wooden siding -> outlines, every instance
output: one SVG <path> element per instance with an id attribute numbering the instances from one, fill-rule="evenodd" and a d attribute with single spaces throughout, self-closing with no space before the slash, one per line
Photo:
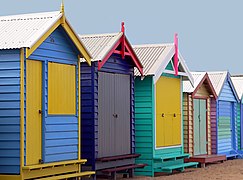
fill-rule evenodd
<path id="1" fill-rule="evenodd" d="M 58 27 L 33 53 L 28 59 L 35 60 L 39 60 L 43 62 L 44 66 L 44 72 L 43 76 L 44 80 L 43 103 L 44 104 L 43 109 L 43 139 L 42 143 L 43 149 L 43 159 L 44 163 L 69 160 L 73 160 L 77 159 L 78 155 L 78 105 L 76 107 L 76 111 L 75 115 L 70 116 L 62 115 L 48 115 L 48 62 L 54 62 L 59 63 L 76 65 L 76 84 L 78 84 L 78 68 L 77 64 L 78 60 L 78 51 L 75 46 L 62 27 Z M 78 97 L 78 86 L 76 86 L 76 94 Z M 76 98 L 76 103 L 78 104 L 78 98 Z"/>
<path id="2" fill-rule="evenodd" d="M 99 143 L 98 142 L 98 136 L 94 135 L 98 133 L 98 77 L 98 71 L 96 67 L 94 62 L 90 68 L 87 63 L 83 62 L 82 64 L 81 62 L 81 76 L 80 74 L 81 81 L 81 157 L 86 159 L 88 160 L 85 166 L 92 166 L 92 169 L 96 168 L 95 167 L 95 157 L 97 157 L 98 151 L 97 146 L 94 145 Z"/>
<path id="3" fill-rule="evenodd" d="M 236 119 L 237 133 L 237 142 L 238 146 L 237 149 L 240 150 L 241 148 L 241 106 L 240 108 L 241 104 L 242 103 L 237 103 L 237 115 Z"/>
<path id="4" fill-rule="evenodd" d="M 193 111 L 194 113 L 193 106 L 193 99 L 191 95 L 192 94 L 185 93 L 183 93 L 183 113 L 184 121 L 183 119 L 184 127 L 184 151 L 185 153 L 189 153 L 192 157 L 194 154 L 194 147 L 193 138 L 194 134 L 193 121 Z M 201 97 L 203 98 L 208 97 L 207 100 L 207 134 L 208 138 L 207 139 L 207 152 L 209 155 L 212 154 L 211 127 L 211 105 L 210 94 L 208 88 L 205 84 L 202 84 L 195 94 L 195 96 L 199 98 Z"/>
<path id="5" fill-rule="evenodd" d="M 98 62 L 93 62 L 91 67 L 87 66 L 87 63 L 83 62 L 81 65 L 81 130 L 81 154 L 82 158 L 84 158 L 88 160 L 86 164 L 81 167 L 86 168 L 92 166 L 92 169 L 95 170 L 95 160 L 98 154 Z M 131 78 L 131 138 L 131 153 L 135 153 L 135 140 L 134 105 L 134 65 L 131 59 L 127 57 L 123 60 L 119 55 L 112 55 L 107 61 L 100 71 L 114 73 L 129 74 Z"/>
<path id="6" fill-rule="evenodd" d="M 207 134 L 208 135 L 207 142 L 208 147 L 207 150 L 209 155 L 213 154 L 212 153 L 212 143 L 211 138 L 212 140 L 211 136 L 212 138 L 211 133 L 211 100 L 209 97 L 207 100 L 207 119 L 208 117 L 207 121 L 208 119 Z"/>
<path id="7" fill-rule="evenodd" d="M 1 85 L 0 92 L 0 174 L 20 174 L 20 50 L 0 50 L 0 87 Z"/>
<path id="8" fill-rule="evenodd" d="M 211 98 L 210 98 L 211 114 L 210 112 L 211 126 L 211 144 L 212 154 L 217 154 L 217 103 L 215 99 Z"/>
<path id="9" fill-rule="evenodd" d="M 230 84 L 228 78 L 224 83 L 224 85 L 218 98 L 217 105 L 217 153 L 231 154 L 231 151 L 235 151 L 238 146 L 237 137 L 237 122 L 236 124 L 237 113 L 236 98 L 233 90 L 231 85 Z"/>
<path id="10" fill-rule="evenodd" d="M 191 96 L 192 95 L 186 94 L 188 93 L 183 93 L 183 114 L 184 120 L 183 118 L 184 128 L 184 151 L 185 153 L 189 153 L 192 157 L 193 153 L 193 100 Z"/>
<path id="11" fill-rule="evenodd" d="M 223 101 L 237 102 L 236 101 L 236 99 L 231 86 L 229 82 L 226 80 L 224 83 L 223 87 L 220 94 L 218 98 L 218 100 Z"/>
<path id="12" fill-rule="evenodd" d="M 195 95 L 196 96 L 204 97 L 202 96 L 206 97 L 209 97 L 210 94 L 206 85 L 204 84 L 203 83 L 197 91 Z"/>
<path id="13" fill-rule="evenodd" d="M 142 155 L 137 159 L 136 158 L 136 163 L 148 163 L 148 167 L 147 165 L 144 169 L 136 169 L 136 174 L 141 175 L 146 175 L 153 176 L 153 166 L 152 162 L 153 154 L 153 149 L 154 145 L 153 141 L 154 125 L 153 121 L 154 116 L 153 85 L 153 81 L 151 76 L 147 76 L 143 81 L 139 76 L 135 80 L 135 124 L 136 128 L 135 135 L 135 148 L 136 146 L 135 152 Z"/>

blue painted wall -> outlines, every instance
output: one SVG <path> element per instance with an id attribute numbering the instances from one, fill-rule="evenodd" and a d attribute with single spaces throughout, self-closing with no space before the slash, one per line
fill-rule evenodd
<path id="1" fill-rule="evenodd" d="M 54 62 L 66 64 L 72 64 L 77 65 L 78 51 L 62 27 L 58 27 L 34 52 L 28 59 L 35 60 L 39 60 L 43 61 L 43 80 L 44 78 L 43 87 L 44 96 L 43 99 L 43 149 L 43 161 L 47 163 L 52 162 L 68 160 L 73 160 L 78 158 L 78 97 L 77 100 L 77 111 L 75 116 L 67 115 L 48 115 L 48 79 L 48 62 Z M 77 78 L 77 89 L 76 93 L 78 96 L 78 66 L 76 66 Z"/>
<path id="2" fill-rule="evenodd" d="M 220 154 L 224 154 L 228 155 L 234 153 L 237 148 L 238 144 L 237 139 L 237 125 L 236 121 L 237 115 L 237 99 L 231 84 L 228 77 L 224 83 L 223 87 L 217 101 L 217 153 Z"/>
<path id="3" fill-rule="evenodd" d="M 88 159 L 88 162 L 83 166 L 92 166 L 95 170 L 95 159 L 98 153 L 98 63 L 93 61 L 92 67 L 88 67 L 86 63 L 81 63 L 81 117 L 82 121 L 81 124 L 82 128 L 81 133 L 81 154 L 82 158 Z M 131 140 L 131 153 L 135 153 L 135 138 L 134 115 L 134 72 L 133 74 L 134 69 L 134 65 L 131 59 L 126 57 L 126 60 L 121 59 L 120 55 L 112 55 L 101 69 L 100 71 L 114 73 L 126 74 L 130 74 L 131 78 L 131 117 L 132 121 L 131 126 L 132 135 Z"/>
<path id="4" fill-rule="evenodd" d="M 21 173 L 20 172 L 20 123 L 19 125 L 20 119 L 20 50 L 1 50 L 0 53 L 0 173 L 17 174 Z"/>

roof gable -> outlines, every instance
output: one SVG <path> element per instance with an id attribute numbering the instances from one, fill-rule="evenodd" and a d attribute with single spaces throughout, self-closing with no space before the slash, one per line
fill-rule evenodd
<path id="1" fill-rule="evenodd" d="M 143 45 L 134 45 L 133 47 L 138 57 L 144 66 L 144 76 L 148 76 L 150 75 L 154 76 L 154 84 L 158 80 L 162 73 L 175 74 L 175 70 L 174 65 L 173 58 L 175 54 L 175 48 L 174 44 L 151 44 L 145 45 L 147 44 Z M 178 68 L 179 70 L 178 75 L 185 77 L 193 84 L 194 81 L 190 72 L 181 54 L 179 52 L 179 63 Z M 166 69 L 169 63 L 170 64 L 172 65 L 173 70 Z M 140 76 L 138 72 L 135 69 L 135 74 L 136 76 Z"/>
<path id="2" fill-rule="evenodd" d="M 231 80 L 230 75 L 227 71 L 220 71 L 216 72 L 207 72 L 215 90 L 218 97 L 221 98 L 225 95 L 221 95 L 224 94 L 226 89 L 227 89 L 227 85 L 229 87 L 228 91 L 231 91 L 236 101 L 239 102 L 239 99 L 235 89 Z"/>
<path id="3" fill-rule="evenodd" d="M 79 35 L 80 40 L 81 40 L 86 47 L 94 58 L 93 57 L 93 61 L 98 61 L 98 69 L 101 69 L 108 59 L 112 54 L 120 54 L 124 60 L 125 56 L 130 56 L 132 60 L 141 75 L 143 75 L 143 68 L 142 64 L 134 51 L 125 35 L 124 28 L 124 24 L 122 24 L 122 31 L 118 33 L 104 34 L 99 34 L 83 35 Z"/>
<path id="4" fill-rule="evenodd" d="M 215 99 L 217 98 L 217 95 L 209 78 L 208 74 L 205 72 L 191 72 L 192 75 L 194 80 L 194 88 L 189 81 L 183 81 L 183 92 L 190 93 L 192 93 L 192 96 L 194 96 L 202 85 L 208 85 L 206 86 L 208 91 L 212 94 Z"/>
<path id="5" fill-rule="evenodd" d="M 231 76 L 231 79 L 237 93 L 239 99 L 242 99 L 243 93 L 243 76 L 241 75 L 234 75 L 236 76 Z"/>
<path id="6" fill-rule="evenodd" d="M 65 17 L 64 12 L 56 11 L 54 12 L 36 13 L 8 16 L 4 16 L 0 17 L 0 49 L 14 49 L 27 48 L 26 53 L 27 59 L 41 44 L 54 30 L 60 26 L 62 26 L 76 46 L 80 53 L 80 56 L 84 57 L 90 65 L 91 57 L 88 52 L 82 44 L 78 37 Z"/>

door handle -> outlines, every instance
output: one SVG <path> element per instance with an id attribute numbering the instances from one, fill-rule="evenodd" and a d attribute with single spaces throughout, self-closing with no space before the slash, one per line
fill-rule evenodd
<path id="1" fill-rule="evenodd" d="M 114 113 L 113 116 L 114 118 L 118 118 L 118 114 Z"/>
<path id="2" fill-rule="evenodd" d="M 42 114 L 42 110 L 39 110 L 39 114 Z"/>

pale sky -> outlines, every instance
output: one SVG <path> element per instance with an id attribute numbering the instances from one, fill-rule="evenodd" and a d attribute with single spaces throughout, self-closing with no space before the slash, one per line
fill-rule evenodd
<path id="1" fill-rule="evenodd" d="M 231 74 L 243 74 L 243 58 L 241 57 L 243 36 L 243 1 L 241 0 L 153 0 L 85 0 L 65 0 L 65 12 L 68 19 L 77 33 L 81 34 L 108 33 L 120 31 L 120 27 L 121 21 L 125 21 L 126 30 L 126 34 L 129 40 L 133 44 L 147 44 L 173 42 L 174 33 L 177 32 L 179 36 L 179 48 L 190 70 L 206 71 L 229 70 Z M 61 0 L 5 0 L 1 2 L 0 11 L 1 16 L 25 13 L 40 12 L 55 11 L 60 9 Z"/>

